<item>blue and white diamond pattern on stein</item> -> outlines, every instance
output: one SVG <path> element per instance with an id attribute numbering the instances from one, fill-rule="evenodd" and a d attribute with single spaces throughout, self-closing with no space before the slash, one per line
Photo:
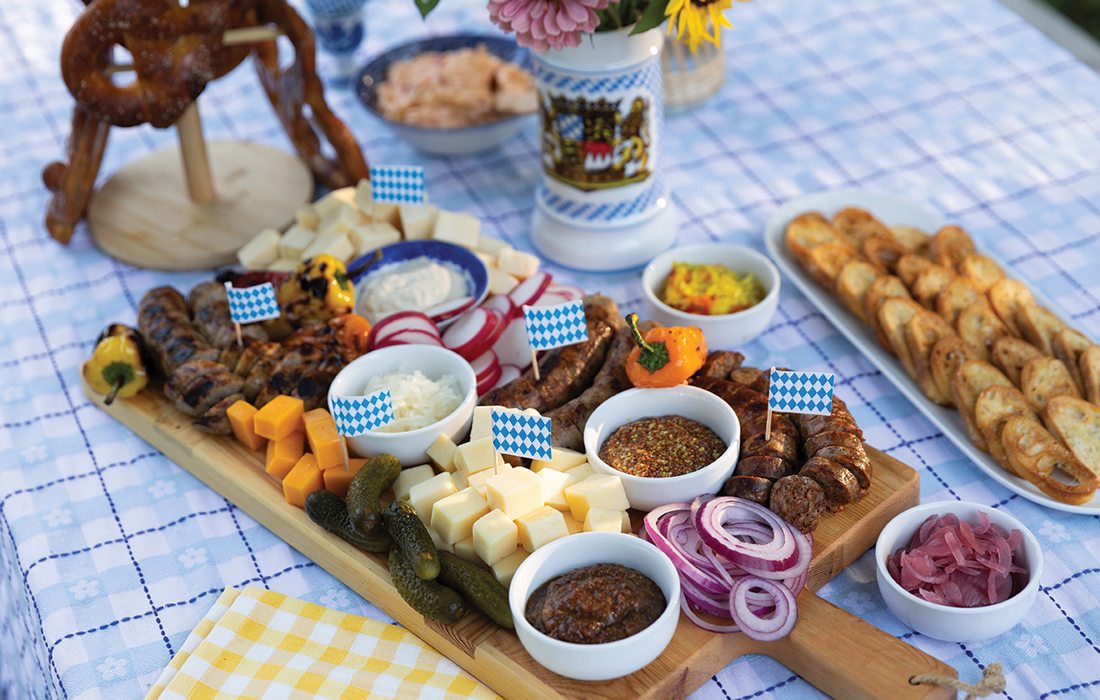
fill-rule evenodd
<path id="1" fill-rule="evenodd" d="M 768 395 L 769 409 L 777 412 L 828 415 L 832 412 L 835 378 L 835 374 L 823 372 L 808 372 L 788 371 L 772 369 L 770 374 Z"/>
<path id="2" fill-rule="evenodd" d="M 423 167 L 406 165 L 396 166 L 375 166 L 370 168 L 370 176 L 372 199 L 380 203 L 393 203 L 398 204 L 423 203 L 425 198 L 425 179 Z"/>
<path id="3" fill-rule="evenodd" d="M 527 306 L 523 308 L 524 319 L 528 340 L 534 350 L 545 350 L 588 341 L 588 332 L 583 300 L 578 299 L 551 306 Z"/>
<path id="4" fill-rule="evenodd" d="M 254 286 L 241 288 L 233 287 L 231 283 L 226 282 L 225 286 L 231 320 L 237 324 L 244 324 L 278 318 L 281 313 L 273 283 L 267 282 Z"/>
<path id="5" fill-rule="evenodd" d="M 333 418 L 339 433 L 346 437 L 355 437 L 393 422 L 395 418 L 390 389 L 383 389 L 365 396 L 354 397 L 333 394 L 331 404 Z"/>
<path id="6" fill-rule="evenodd" d="M 552 458 L 551 443 L 551 418 L 527 414 L 517 410 L 505 409 L 492 409 L 491 414 L 491 430 L 494 447 L 498 452 L 524 458 L 547 460 Z"/>

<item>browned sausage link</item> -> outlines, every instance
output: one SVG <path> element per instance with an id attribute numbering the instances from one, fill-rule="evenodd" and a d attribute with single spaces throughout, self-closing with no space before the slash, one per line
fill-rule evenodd
<path id="1" fill-rule="evenodd" d="M 766 395 L 768 391 L 768 373 L 761 369 L 749 367 L 741 367 L 730 372 L 730 380 L 735 383 L 757 391 Z"/>
<path id="2" fill-rule="evenodd" d="M 808 533 L 816 529 L 825 510 L 825 496 L 822 488 L 815 480 L 799 475 L 792 475 L 778 480 L 772 485 L 768 506 L 775 513 L 802 531 Z"/>
<path id="3" fill-rule="evenodd" d="M 213 406 L 195 420 L 195 425 L 206 432 L 221 435 L 232 433 L 232 429 L 227 416 L 227 409 L 239 400 L 243 400 L 243 394 L 235 393 L 226 397 Z"/>
<path id="4" fill-rule="evenodd" d="M 769 479 L 757 476 L 739 476 L 731 476 L 722 487 L 721 496 L 733 496 L 747 499 L 768 507 L 769 497 L 773 482 Z"/>
<path id="5" fill-rule="evenodd" d="M 835 416 L 811 415 L 800 416 L 799 423 L 803 437 L 807 439 L 812 436 L 822 432 L 830 431 L 845 432 L 851 433 L 862 439 L 862 432 L 853 419 Z"/>
<path id="6" fill-rule="evenodd" d="M 180 411 L 193 416 L 200 416 L 228 395 L 240 393 L 242 386 L 242 380 L 231 373 L 220 363 L 208 360 L 193 359 L 179 366 L 169 377 L 165 385 L 165 394 Z"/>
<path id="7" fill-rule="evenodd" d="M 178 291 L 170 287 L 159 287 L 151 290 L 143 296 L 138 308 L 138 326 L 148 345 L 161 372 L 167 376 L 180 365 L 194 357 L 206 359 L 216 359 L 216 353 L 202 336 L 191 325 L 184 299 Z"/>
<path id="8" fill-rule="evenodd" d="M 858 482 L 861 492 L 865 491 L 870 488 L 873 467 L 861 444 L 857 449 L 841 446 L 826 446 L 819 449 L 814 456 L 830 459 L 853 474 Z"/>
<path id="9" fill-rule="evenodd" d="M 840 431 L 823 431 L 807 437 L 803 445 L 805 454 L 808 458 L 814 456 L 818 450 L 828 446 L 838 446 L 863 451 L 863 442 L 855 433 Z"/>
<path id="10" fill-rule="evenodd" d="M 793 474 L 797 471 L 792 463 L 782 458 L 771 455 L 757 455 L 745 457 L 739 460 L 735 470 L 736 475 L 762 477 L 774 481 Z"/>
<path id="11" fill-rule="evenodd" d="M 799 474 L 813 479 L 819 483 L 824 491 L 827 504 L 830 510 L 839 510 L 858 499 L 860 491 L 858 482 L 851 472 L 829 459 L 822 457 L 812 457 L 803 467 Z"/>
<path id="12" fill-rule="evenodd" d="M 739 368 L 744 360 L 744 355 L 739 352 L 723 351 L 719 350 L 709 353 L 707 358 L 699 372 L 698 376 L 725 380 L 729 378 L 731 372 Z"/>
<path id="13" fill-rule="evenodd" d="M 187 305 L 196 328 L 210 344 L 219 349 L 228 347 L 235 342 L 236 336 L 235 328 L 230 316 L 226 291 L 223 284 L 215 281 L 208 281 L 195 286 L 188 295 Z M 242 326 L 242 336 L 260 339 L 267 339 L 267 335 L 259 324 L 247 324 Z"/>
<path id="14" fill-rule="evenodd" d="M 765 439 L 765 433 L 756 433 L 743 440 L 741 446 L 741 453 L 744 457 L 759 456 L 775 456 L 791 464 L 797 464 L 798 456 L 798 444 L 793 436 L 773 430 L 769 439 Z"/>

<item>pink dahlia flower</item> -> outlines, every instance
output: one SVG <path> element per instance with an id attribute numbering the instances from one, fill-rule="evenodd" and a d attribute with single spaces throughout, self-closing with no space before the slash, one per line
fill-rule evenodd
<path id="1" fill-rule="evenodd" d="M 519 45 L 541 51 L 579 45 L 582 34 L 594 32 L 599 23 L 598 11 L 607 7 L 612 0 L 488 0 L 488 9 L 493 22 L 506 31 L 514 32 Z"/>

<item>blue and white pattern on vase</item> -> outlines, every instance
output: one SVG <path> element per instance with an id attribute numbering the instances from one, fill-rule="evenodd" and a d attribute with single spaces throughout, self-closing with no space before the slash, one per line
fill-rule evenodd
<path id="1" fill-rule="evenodd" d="M 367 0 L 307 0 L 313 23 L 313 27 L 318 40 L 323 49 L 334 54 L 350 54 L 355 52 L 365 38 L 365 27 L 363 17 L 363 9 Z"/>

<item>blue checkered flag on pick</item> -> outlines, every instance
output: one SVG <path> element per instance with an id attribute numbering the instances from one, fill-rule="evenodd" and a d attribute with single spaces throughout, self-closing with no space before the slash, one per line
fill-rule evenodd
<path id="1" fill-rule="evenodd" d="M 523 311 L 526 330 L 529 343 L 534 350 L 545 350 L 588 341 L 586 317 L 582 298 L 551 306 L 524 306 Z"/>
<path id="2" fill-rule="evenodd" d="M 551 418 L 527 414 L 517 410 L 493 409 L 491 413 L 491 430 L 494 448 L 501 453 L 527 458 L 545 460 L 551 460 Z"/>
<path id="3" fill-rule="evenodd" d="M 789 413 L 830 415 L 832 411 L 835 377 L 833 373 L 819 372 L 804 372 L 777 370 L 773 368 L 770 373 L 768 397 L 769 411 Z"/>
<path id="4" fill-rule="evenodd" d="M 249 287 L 237 288 L 227 281 L 225 285 L 231 319 L 235 324 L 243 324 L 279 318 L 281 311 L 273 284 L 269 282 Z"/>
<path id="5" fill-rule="evenodd" d="M 400 204 L 423 203 L 425 199 L 425 179 L 423 166 L 378 166 L 370 168 L 370 178 L 372 198 L 374 202 Z"/>
<path id="6" fill-rule="evenodd" d="M 368 395 L 356 397 L 333 394 L 331 401 L 332 416 L 340 434 L 347 437 L 357 436 L 391 423 L 395 420 L 391 394 L 389 389 L 383 389 Z"/>

